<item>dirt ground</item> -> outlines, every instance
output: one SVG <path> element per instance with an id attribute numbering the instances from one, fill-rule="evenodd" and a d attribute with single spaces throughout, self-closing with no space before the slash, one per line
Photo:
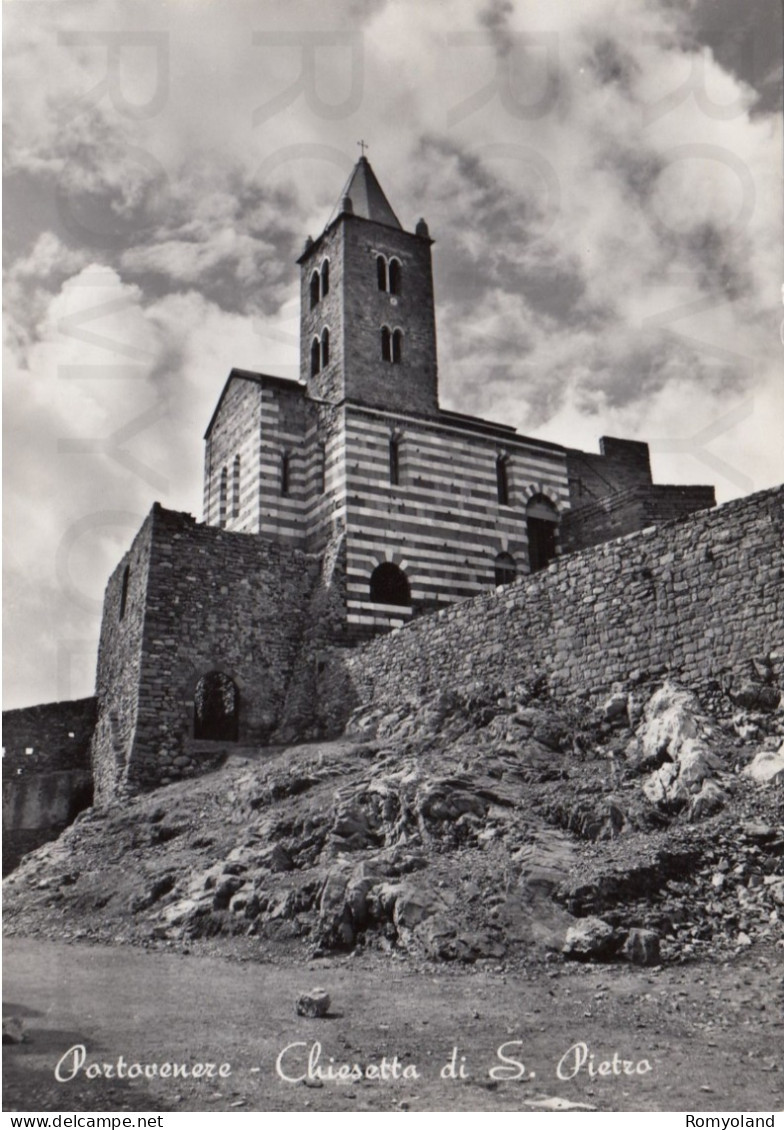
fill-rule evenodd
<path id="1" fill-rule="evenodd" d="M 368 953 L 295 965 L 290 959 L 262 964 L 141 948 L 61 943 L 14 936 L 4 945 L 4 1014 L 23 1018 L 26 1042 L 4 1048 L 4 1111 L 174 1110 L 337 1111 L 594 1109 L 605 1111 L 771 1112 L 784 1106 L 784 995 L 780 951 L 759 949 L 720 965 L 687 964 L 669 968 L 563 965 L 511 974 L 487 962 L 470 967 L 437 965 L 413 970 L 402 962 Z M 121 1055 L 128 1064 L 215 1063 L 215 1077 L 138 1080 L 87 1078 L 88 1065 L 116 1064 Z M 320 1069 L 358 1064 L 363 1072 L 386 1057 L 388 1076 L 408 1067 L 408 1078 L 288 1081 L 305 1075 L 315 1045 L 320 1045 Z M 321 1020 L 297 1017 L 294 1004 L 300 991 L 325 986 L 333 999 L 329 1015 Z M 85 1065 L 73 1080 L 74 1046 L 86 1049 Z M 222 1063 L 231 1064 L 228 1078 L 216 1075 Z M 457 1078 L 441 1078 L 450 1062 Z M 54 1078 L 59 1060 L 64 1081 Z"/>

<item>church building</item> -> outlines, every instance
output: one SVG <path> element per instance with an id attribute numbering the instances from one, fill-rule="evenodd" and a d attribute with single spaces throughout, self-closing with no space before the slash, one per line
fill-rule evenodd
<path id="1" fill-rule="evenodd" d="M 287 543 L 320 555 L 341 538 L 345 544 L 345 638 L 353 642 L 404 623 L 410 618 L 544 567 L 558 555 L 713 503 L 712 489 L 653 488 L 646 444 L 605 438 L 598 456 L 518 434 L 514 427 L 440 409 L 430 232 L 424 218 L 405 231 L 364 155 L 358 161 L 329 223 L 315 241 L 308 237 L 299 261 L 301 280 L 300 383 L 242 370 L 231 371 L 205 435 L 204 520 L 211 525 Z M 582 511 L 581 521 L 564 519 Z"/>
<path id="2" fill-rule="evenodd" d="M 553 566 L 558 557 L 715 504 L 713 488 L 653 485 L 646 443 L 604 437 L 596 455 L 521 435 L 512 427 L 440 408 L 431 250 L 434 243 L 424 220 L 404 229 L 364 155 L 357 162 L 329 223 L 315 240 L 308 238 L 299 261 L 301 281 L 300 380 L 234 369 L 225 383 L 205 436 L 204 521 L 155 505 L 106 586 L 94 698 L 22 710 L 6 721 L 22 774 L 33 770 L 27 750 L 40 747 L 58 764 L 66 750 L 80 772 L 89 768 L 97 802 L 202 772 L 226 754 L 227 743 L 250 747 L 340 731 L 334 689 L 345 668 L 346 650 L 411 620 Z"/>

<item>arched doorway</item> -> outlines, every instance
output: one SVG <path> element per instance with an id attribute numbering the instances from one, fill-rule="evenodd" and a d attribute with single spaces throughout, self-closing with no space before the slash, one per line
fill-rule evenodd
<path id="1" fill-rule="evenodd" d="M 403 606 L 410 605 L 411 599 L 409 582 L 401 569 L 391 562 L 385 562 L 376 567 L 370 579 L 370 600 L 374 603 Z"/>
<path id="2" fill-rule="evenodd" d="M 544 569 L 556 556 L 558 517 L 555 505 L 543 494 L 536 494 L 529 501 L 526 508 L 526 517 L 528 540 L 529 564 L 531 573 Z"/>
<path id="3" fill-rule="evenodd" d="M 194 738 L 202 740 L 225 741 L 237 741 L 239 728 L 239 693 L 233 680 L 223 672 L 213 671 L 202 677 L 197 684 L 194 696 Z"/>
<path id="4" fill-rule="evenodd" d="M 516 563 L 512 555 L 506 552 L 501 552 L 495 557 L 494 571 L 495 583 L 497 587 L 512 583 L 517 578 L 517 568 Z"/>

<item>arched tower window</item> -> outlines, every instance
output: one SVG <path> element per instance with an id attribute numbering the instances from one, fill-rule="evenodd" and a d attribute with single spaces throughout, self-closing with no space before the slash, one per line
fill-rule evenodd
<path id="1" fill-rule="evenodd" d="M 398 437 L 393 435 L 390 439 L 389 444 L 389 480 L 391 485 L 398 485 L 400 481 L 400 442 Z"/>
<path id="2" fill-rule="evenodd" d="M 232 485 L 232 517 L 238 517 L 240 512 L 240 495 L 241 473 L 241 464 L 240 455 L 236 454 L 233 464 Z"/>
<path id="3" fill-rule="evenodd" d="M 393 295 L 399 294 L 401 289 L 401 282 L 402 268 L 399 260 L 393 257 L 389 262 L 388 273 L 389 293 Z"/>
<path id="4" fill-rule="evenodd" d="M 310 359 L 311 376 L 317 375 L 320 370 L 320 365 L 321 347 L 318 337 L 314 337 L 311 344 Z"/>
<path id="5" fill-rule="evenodd" d="M 280 466 L 280 492 L 282 496 L 288 496 L 290 493 L 290 477 L 291 469 L 290 464 L 291 460 L 290 453 L 284 450 L 281 455 Z"/>
<path id="6" fill-rule="evenodd" d="M 392 355 L 391 359 L 393 363 L 400 363 L 402 360 L 403 335 L 401 329 L 395 329 L 392 335 Z"/>
<path id="7" fill-rule="evenodd" d="M 381 330 L 381 350 L 382 360 L 387 361 L 392 361 L 392 336 L 388 327 L 384 325 Z"/>
<path id="8" fill-rule="evenodd" d="M 497 495 L 499 505 L 509 505 L 509 491 L 508 458 L 504 455 L 499 455 L 496 460 Z"/>
<path id="9" fill-rule="evenodd" d="M 556 556 L 556 544 L 558 521 L 557 511 L 552 501 L 542 494 L 532 496 L 526 507 L 526 519 L 528 539 L 529 565 L 531 572 L 536 572 L 546 567 Z"/>
<path id="10" fill-rule="evenodd" d="M 325 297 L 329 292 L 329 260 L 325 260 L 321 272 L 321 298 Z"/>
<path id="11" fill-rule="evenodd" d="M 378 288 L 381 291 L 387 291 L 387 264 L 386 259 L 381 254 L 376 257 L 377 276 Z"/>
<path id="12" fill-rule="evenodd" d="M 321 338 L 321 369 L 325 368 L 329 363 L 330 336 L 328 328 L 325 328 L 322 333 Z"/>
<path id="13" fill-rule="evenodd" d="M 126 565 L 123 572 L 119 612 L 119 620 L 123 619 L 126 611 L 130 576 L 130 568 Z"/>
<path id="14" fill-rule="evenodd" d="M 320 283 L 318 271 L 314 271 L 310 280 L 310 308 L 314 309 L 318 303 L 320 298 Z"/>
<path id="15" fill-rule="evenodd" d="M 228 471 L 226 467 L 222 467 L 220 478 L 219 501 L 219 526 L 224 527 L 226 523 L 227 509 L 228 479 Z"/>
<path id="16" fill-rule="evenodd" d="M 500 586 L 508 584 L 515 580 L 517 573 L 517 567 L 514 558 L 509 553 L 503 552 L 496 556 L 494 569 L 496 586 Z"/>
<path id="17" fill-rule="evenodd" d="M 410 605 L 411 599 L 409 583 L 403 571 L 393 563 L 385 562 L 376 567 L 370 579 L 370 600 L 374 603 L 402 606 Z"/>
<path id="18" fill-rule="evenodd" d="M 205 675 L 198 682 L 194 697 L 194 738 L 202 740 L 225 741 L 237 741 L 239 726 L 239 695 L 236 685 L 228 675 L 215 671 Z"/>

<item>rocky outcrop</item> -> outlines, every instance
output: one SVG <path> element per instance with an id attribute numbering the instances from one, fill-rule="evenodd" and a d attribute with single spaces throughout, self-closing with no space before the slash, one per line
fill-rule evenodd
<path id="1" fill-rule="evenodd" d="M 609 701 L 556 702 L 539 679 L 502 686 L 482 683 L 356 713 L 350 739 L 270 753 L 243 751 L 210 777 L 178 784 L 81 817 L 57 842 L 35 854 L 6 886 L 6 926 L 10 931 L 51 930 L 55 906 L 58 923 L 74 921 L 88 937 L 171 946 L 246 947 L 242 953 L 272 954 L 282 945 L 310 957 L 365 947 L 396 952 L 411 961 L 495 962 L 513 966 L 544 960 L 615 960 L 647 964 L 687 958 L 706 944 L 726 949 L 776 939 L 780 932 L 783 848 L 780 786 L 761 788 L 744 771 L 761 747 L 775 753 L 781 742 L 782 712 L 748 713 L 761 738 L 746 739 L 737 732 L 738 705 L 718 686 L 707 700 L 678 685 L 618 687 Z"/>
<path id="2" fill-rule="evenodd" d="M 784 742 L 777 751 L 769 750 L 761 750 L 744 769 L 744 774 L 757 784 L 766 786 L 784 783 Z"/>
<path id="3" fill-rule="evenodd" d="M 629 763 L 639 769 L 654 768 L 643 785 L 644 794 L 655 804 L 672 808 L 682 808 L 698 795 L 723 767 L 722 761 L 711 749 L 709 743 L 717 730 L 705 719 L 695 694 L 668 682 L 654 694 L 646 706 L 641 726 L 627 747 L 626 754 Z M 703 807 L 717 806 L 718 793 L 703 796 Z"/>

